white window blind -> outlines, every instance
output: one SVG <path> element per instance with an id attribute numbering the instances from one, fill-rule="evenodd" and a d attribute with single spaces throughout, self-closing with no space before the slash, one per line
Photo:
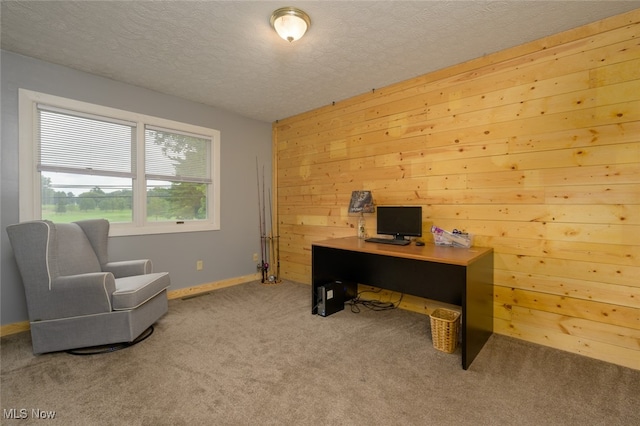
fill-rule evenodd
<path id="1" fill-rule="evenodd" d="M 212 183 L 210 162 L 212 141 L 210 137 L 164 129 L 158 127 L 146 126 L 145 131 L 145 166 L 147 179 L 177 182 L 206 183 Z"/>
<path id="2" fill-rule="evenodd" d="M 38 104 L 40 130 L 37 150 L 38 156 L 37 166 L 38 171 L 134 178 L 136 173 L 135 166 L 135 153 L 136 123 L 110 119 Z"/>

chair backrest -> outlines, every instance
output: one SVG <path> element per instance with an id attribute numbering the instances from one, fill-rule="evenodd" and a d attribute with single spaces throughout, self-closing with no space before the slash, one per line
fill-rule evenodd
<path id="1" fill-rule="evenodd" d="M 101 263 L 95 251 L 98 250 L 104 257 L 106 262 L 108 231 L 109 226 L 106 220 L 85 221 L 67 224 L 55 224 L 47 220 L 39 220 L 7 226 L 7 231 L 24 286 L 30 321 L 50 317 L 50 311 L 55 308 L 50 306 L 50 294 L 53 280 L 60 276 L 72 275 L 101 271 Z M 84 232 L 86 228 L 89 235 Z"/>
<path id="2" fill-rule="evenodd" d="M 101 266 L 93 247 L 82 228 L 76 223 L 69 223 L 67 224 L 56 224 L 57 238 L 57 247 L 52 247 L 53 250 L 57 250 L 57 260 L 58 272 L 60 276 L 74 275 L 95 272 L 101 272 Z"/>
<path id="3" fill-rule="evenodd" d="M 52 280 L 59 276 L 72 275 L 101 271 L 101 264 L 93 246 L 99 247 L 106 260 L 106 249 L 108 229 L 108 221 L 106 226 L 100 221 L 96 221 L 96 227 L 92 228 L 91 223 L 55 224 L 47 220 L 38 220 L 11 225 L 7 227 L 7 232 L 28 298 L 30 292 L 35 300 L 45 296 L 50 289 Z M 85 233 L 82 226 L 92 229 L 96 240 L 92 243 Z M 104 237 L 99 237 L 99 233 L 105 233 Z"/>
<path id="4" fill-rule="evenodd" d="M 44 319 L 57 318 L 60 307 L 52 305 L 52 291 L 57 277 L 97 272 L 102 272 L 102 266 L 108 263 L 107 250 L 109 222 L 103 219 L 88 220 L 65 224 L 55 224 L 47 220 L 39 220 L 10 225 L 6 229 L 23 282 L 30 322 Z"/>
<path id="5" fill-rule="evenodd" d="M 108 263 L 108 237 L 110 224 L 108 220 L 104 219 L 89 219 L 91 220 L 86 220 L 74 222 L 81 227 L 91 244 L 101 266 L 102 267 Z"/>

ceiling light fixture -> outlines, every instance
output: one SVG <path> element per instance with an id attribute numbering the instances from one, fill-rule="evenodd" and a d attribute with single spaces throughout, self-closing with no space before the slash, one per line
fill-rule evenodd
<path id="1" fill-rule="evenodd" d="M 302 37 L 310 27 L 311 23 L 310 17 L 303 11 L 294 7 L 285 7 L 275 10 L 270 19 L 271 25 L 281 38 L 290 42 L 296 41 Z"/>

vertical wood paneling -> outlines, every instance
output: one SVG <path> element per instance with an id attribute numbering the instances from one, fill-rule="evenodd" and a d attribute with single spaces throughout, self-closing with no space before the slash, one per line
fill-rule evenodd
<path id="1" fill-rule="evenodd" d="M 274 123 L 274 176 L 280 232 L 281 276 L 308 284 L 311 279 L 311 242 L 356 234 L 357 217 L 346 212 L 352 190 L 372 189 L 376 205 L 423 205 L 424 239 L 431 242 L 428 230 L 432 224 L 475 234 L 475 244 L 495 248 L 495 325 L 497 332 L 633 368 L 640 368 L 640 129 L 640 10 L 635 11 L 409 80 Z M 375 235 L 375 216 L 366 217 L 368 232 Z"/>

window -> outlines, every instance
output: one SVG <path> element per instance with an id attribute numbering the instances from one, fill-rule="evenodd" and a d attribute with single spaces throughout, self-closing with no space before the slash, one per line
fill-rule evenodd
<path id="1" fill-rule="evenodd" d="M 52 96 L 20 89 L 20 220 L 47 219 L 57 222 L 67 222 L 98 217 L 109 219 L 112 225 L 110 235 L 126 235 L 211 230 L 219 229 L 219 131 Z"/>
<path id="2" fill-rule="evenodd" d="M 209 176 L 210 140 L 200 135 L 191 135 L 170 130 L 147 126 L 145 130 L 145 163 L 147 187 L 147 220 L 206 220 L 208 212 L 206 201 L 207 196 L 207 188 L 212 183 Z"/>

